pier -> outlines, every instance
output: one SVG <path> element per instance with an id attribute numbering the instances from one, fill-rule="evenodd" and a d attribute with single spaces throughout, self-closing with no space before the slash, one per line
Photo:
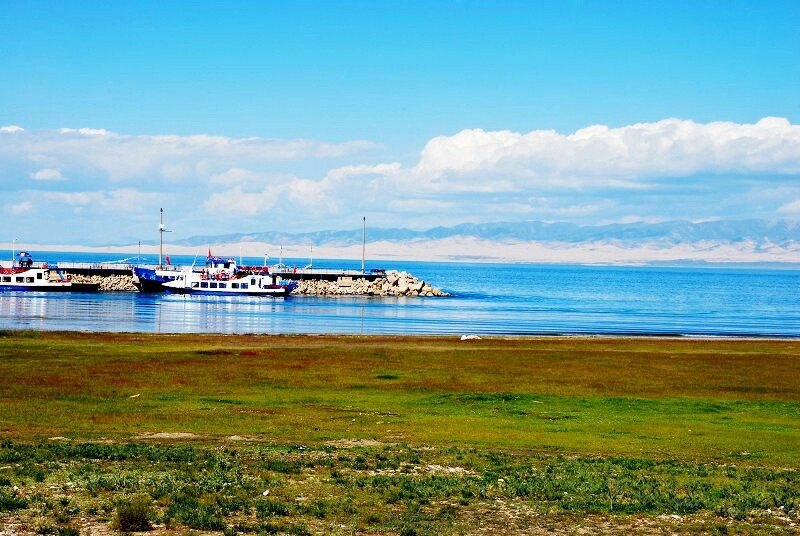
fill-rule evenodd
<path id="1" fill-rule="evenodd" d="M 335 281 L 341 278 L 364 279 L 372 281 L 385 276 L 385 270 L 368 271 L 337 269 L 298 268 L 282 265 L 266 266 L 241 266 L 241 270 L 263 271 L 266 267 L 270 273 L 286 279 L 301 279 Z M 162 266 L 147 264 L 91 263 L 59 262 L 55 265 L 49 265 L 53 269 L 58 269 L 66 273 L 90 276 L 131 275 L 136 266 L 147 268 L 174 271 L 199 271 L 203 270 L 203 265 L 166 265 Z M 34 266 L 41 267 L 43 263 L 34 263 Z"/>
<path id="2" fill-rule="evenodd" d="M 298 268 L 279 263 L 271 266 L 241 266 L 238 270 L 259 274 L 267 271 L 284 279 L 299 281 L 299 287 L 295 293 L 322 296 L 345 295 L 394 296 L 444 296 L 449 295 L 406 272 L 379 270 L 364 271 L 348 269 Z M 97 285 L 101 291 L 137 291 L 134 268 L 139 267 L 178 272 L 202 271 L 205 265 L 170 265 L 107 263 L 60 262 L 56 263 L 32 262 L 32 268 L 47 268 L 60 271 L 63 275 L 71 277 L 74 282 Z M 11 267 L 11 262 L 0 262 L 0 266 Z"/>

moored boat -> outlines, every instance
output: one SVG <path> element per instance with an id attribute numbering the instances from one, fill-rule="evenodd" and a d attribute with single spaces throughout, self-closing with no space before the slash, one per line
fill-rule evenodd
<path id="1" fill-rule="evenodd" d="M 269 269 L 261 268 L 238 269 L 235 260 L 216 257 L 209 257 L 203 270 L 199 272 L 178 272 L 175 280 L 162 283 L 163 289 L 169 293 L 186 294 L 266 296 L 281 297 L 288 296 L 297 286 L 296 282 L 283 279 L 279 276 L 269 273 Z"/>
<path id="2" fill-rule="evenodd" d="M 70 291 L 93 292 L 98 290 L 98 284 L 74 283 L 70 277 L 64 274 L 55 266 L 51 267 L 44 263 L 34 263 L 32 256 L 26 252 L 20 252 L 18 260 L 7 263 L 0 263 L 0 291 L 45 291 L 49 292 Z"/>
<path id="3" fill-rule="evenodd" d="M 137 267 L 133 267 L 134 277 L 134 285 L 142 292 L 164 292 L 163 284 L 176 280 L 183 272 L 174 269 Z"/>

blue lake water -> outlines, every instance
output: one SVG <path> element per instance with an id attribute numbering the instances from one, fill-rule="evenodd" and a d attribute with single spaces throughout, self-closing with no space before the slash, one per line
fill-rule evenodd
<path id="1" fill-rule="evenodd" d="M 406 270 L 453 294 L 447 298 L 330 298 L 293 296 L 286 299 L 118 293 L 97 294 L 0 292 L 0 329 L 77 330 L 139 332 L 416 334 L 622 334 L 777 336 L 800 337 L 800 271 L 756 269 L 617 267 L 542 265 L 401 262 L 369 262 L 368 266 Z M 37 260 L 88 261 L 137 260 L 135 256 L 59 253 L 37 254 Z M 360 261 L 315 261 L 315 267 L 360 267 Z M 192 264 L 192 257 L 173 256 L 173 262 Z M 245 264 L 260 264 L 264 259 L 244 258 Z M 287 259 L 286 264 L 305 265 L 308 261 Z M 142 256 L 141 262 L 155 262 L 154 256 Z"/>

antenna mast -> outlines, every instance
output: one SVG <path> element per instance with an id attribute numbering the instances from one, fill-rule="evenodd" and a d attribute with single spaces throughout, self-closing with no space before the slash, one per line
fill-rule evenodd
<path id="1" fill-rule="evenodd" d="M 163 233 L 173 232 L 169 230 L 166 230 L 163 222 L 163 207 L 160 210 L 160 216 L 159 233 L 160 239 L 159 258 L 158 267 L 162 268 L 163 244 Z"/>
<path id="2" fill-rule="evenodd" d="M 365 271 L 365 256 L 366 234 L 366 219 L 367 218 L 363 217 L 362 238 L 362 265 L 361 267 L 362 271 L 362 275 Z"/>

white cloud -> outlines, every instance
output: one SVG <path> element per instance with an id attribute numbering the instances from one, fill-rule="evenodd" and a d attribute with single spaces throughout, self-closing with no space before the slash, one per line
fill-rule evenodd
<path id="1" fill-rule="evenodd" d="M 274 163 L 313 159 L 339 158 L 379 147 L 373 142 L 359 140 L 340 143 L 326 143 L 300 139 L 292 140 L 278 140 L 255 137 L 237 138 L 201 134 L 188 136 L 168 135 L 126 135 L 95 128 L 63 128 L 58 130 L 42 130 L 38 131 L 6 130 L 17 134 L 4 140 L 0 148 L 0 163 L 23 168 L 33 162 L 40 166 L 61 170 L 71 177 L 83 176 L 122 182 L 199 180 L 205 182 L 211 177 L 234 168 L 251 169 L 256 172 Z"/>
<path id="2" fill-rule="evenodd" d="M 70 134 L 75 133 L 80 134 L 86 136 L 111 136 L 115 134 L 105 129 L 81 128 L 76 129 L 72 128 L 62 128 L 58 131 L 64 134 Z"/>
<path id="3" fill-rule="evenodd" d="M 264 213 L 273 208 L 278 202 L 285 189 L 281 187 L 268 187 L 259 192 L 249 192 L 243 191 L 241 185 L 222 192 L 213 192 L 205 203 L 203 209 L 211 213 L 220 213 L 224 215 L 236 214 L 246 216 L 251 216 Z"/>
<path id="4" fill-rule="evenodd" d="M 800 198 L 793 201 L 783 205 L 778 208 L 778 212 L 786 214 L 795 215 L 800 215 Z"/>
<path id="5" fill-rule="evenodd" d="M 342 181 L 351 177 L 384 176 L 390 176 L 398 173 L 401 169 L 401 164 L 397 162 L 374 165 L 355 165 L 339 167 L 328 172 L 326 178 L 331 181 Z"/>
<path id="6" fill-rule="evenodd" d="M 438 212 L 438 213 L 450 211 L 458 207 L 456 202 L 441 201 L 426 199 L 397 199 L 390 202 L 389 207 L 394 210 L 404 213 L 425 213 Z"/>
<path id="7" fill-rule="evenodd" d="M 668 119 L 653 123 L 642 123 L 616 128 L 599 125 L 588 127 L 567 135 L 550 130 L 537 130 L 525 134 L 507 131 L 464 130 L 454 135 L 434 137 L 427 143 L 417 164 L 411 171 L 415 176 L 429 180 L 434 187 L 438 181 L 461 190 L 470 182 L 484 181 L 488 178 L 505 178 L 502 187 L 528 185 L 564 188 L 592 186 L 613 187 L 629 187 L 652 178 L 679 177 L 701 174 L 800 174 L 800 128 L 781 118 L 765 118 L 754 124 L 740 124 L 728 122 L 697 123 L 688 120 Z"/>
<path id="8" fill-rule="evenodd" d="M 141 212 L 158 201 L 159 195 L 152 192 L 143 192 L 135 189 L 126 188 L 107 191 L 52 192 L 37 192 L 35 195 L 43 200 L 51 203 L 67 205 L 76 209 L 92 209 L 97 212 L 112 213 L 137 213 Z"/>
<path id="9" fill-rule="evenodd" d="M 26 214 L 32 211 L 33 207 L 32 203 L 28 201 L 24 201 L 18 203 L 12 204 L 7 206 L 7 210 L 14 215 L 21 215 Z"/>
<path id="10" fill-rule="evenodd" d="M 238 167 L 233 167 L 222 173 L 215 174 L 210 177 L 210 182 L 217 184 L 228 185 L 254 182 L 259 180 L 260 175 L 250 170 Z"/>
<path id="11" fill-rule="evenodd" d="M 525 133 L 471 129 L 429 140 L 415 160 L 404 164 L 390 160 L 382 164 L 361 152 L 378 146 L 361 140 L 334 145 L 306 140 L 279 140 L 202 135 L 124 135 L 101 129 L 68 129 L 41 131 L 5 130 L 0 143 L 0 190 L 10 199 L 15 191 L 17 200 L 35 204 L 57 222 L 77 212 L 100 228 L 114 215 L 114 225 L 125 228 L 148 220 L 163 205 L 177 234 L 209 234 L 275 228 L 290 220 L 295 231 L 340 227 L 365 215 L 385 226 L 421 227 L 461 223 L 531 219 L 585 223 L 609 221 L 722 218 L 772 218 L 800 214 L 800 127 L 778 118 L 766 118 L 753 124 L 721 122 L 703 124 L 675 119 L 619 127 L 591 126 L 566 134 L 544 129 Z M 56 192 L 33 191 L 33 182 L 18 185 L 20 175 L 40 182 L 35 187 L 67 177 Z M 213 232 L 196 226 L 212 225 Z"/>
<path id="12" fill-rule="evenodd" d="M 14 133 L 23 132 L 25 129 L 22 127 L 15 125 L 8 125 L 6 126 L 0 126 L 0 132 L 7 133 Z"/>
<path id="13" fill-rule="evenodd" d="M 704 124 L 675 119 L 612 128 L 600 125 L 587 127 L 567 135 L 544 129 L 523 134 L 509 131 L 464 130 L 452 136 L 439 136 L 428 141 L 416 163 L 404 168 L 399 162 L 342 166 L 329 171 L 321 180 L 286 177 L 259 186 L 263 191 L 247 192 L 246 185 L 255 186 L 259 173 L 234 167 L 214 178 L 215 182 L 228 179 L 245 187 L 245 213 L 253 215 L 275 209 L 265 201 L 279 192 L 286 204 L 313 216 L 346 214 L 370 207 L 386 210 L 399 223 L 407 223 L 404 214 L 436 224 L 436 219 L 498 220 L 508 217 L 577 221 L 599 220 L 618 221 L 632 214 L 645 222 L 674 218 L 676 206 L 682 203 L 678 217 L 706 218 L 732 208 L 719 208 L 719 198 L 745 199 L 766 180 L 773 185 L 792 180 L 800 171 L 800 128 L 780 118 L 765 118 L 754 124 L 719 122 Z M 208 205 L 236 214 L 237 203 L 214 194 Z M 769 210 L 769 204 L 761 204 L 759 211 Z M 652 214 L 638 212 L 652 209 Z"/>
<path id="14" fill-rule="evenodd" d="M 58 169 L 46 168 L 42 168 L 30 174 L 30 178 L 37 181 L 59 181 L 63 180 L 62 174 Z"/>

